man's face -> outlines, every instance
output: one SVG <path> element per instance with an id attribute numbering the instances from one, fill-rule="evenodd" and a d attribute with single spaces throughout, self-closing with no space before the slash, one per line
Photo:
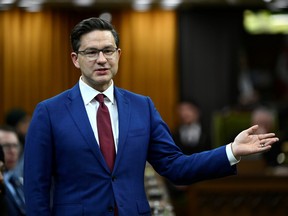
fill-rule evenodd
<path id="1" fill-rule="evenodd" d="M 103 55 L 103 52 L 100 52 L 98 58 L 94 60 L 90 60 L 88 57 L 83 54 L 72 52 L 71 55 L 72 60 L 75 66 L 81 70 L 82 76 L 82 80 L 87 84 L 95 89 L 99 91 L 104 91 L 110 86 L 112 82 L 112 78 L 117 74 L 118 68 L 118 63 L 120 58 L 121 50 L 117 49 L 112 55 L 107 58 Z M 78 51 L 88 50 L 91 49 L 95 49 L 100 50 L 110 48 L 117 48 L 115 42 L 113 35 L 110 31 L 102 31 L 96 30 L 83 35 L 80 40 L 81 44 Z"/>
<path id="2" fill-rule="evenodd" d="M 4 153 L 5 157 L 5 165 L 8 170 L 9 170 L 13 169 L 16 165 L 18 161 L 20 153 L 20 146 L 18 138 L 16 134 L 16 133 L 8 131 L 0 131 L 0 144 L 3 148 Z"/>
<path id="3" fill-rule="evenodd" d="M 188 124 L 197 123 L 199 119 L 199 112 L 196 106 L 193 105 L 185 102 L 184 102 L 180 104 L 179 103 L 178 109 L 178 113 L 180 121 L 183 124 Z"/>

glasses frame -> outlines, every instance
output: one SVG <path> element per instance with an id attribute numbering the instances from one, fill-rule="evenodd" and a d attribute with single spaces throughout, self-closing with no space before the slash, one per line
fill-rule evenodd
<path id="1" fill-rule="evenodd" d="M 17 150 L 21 148 L 21 144 L 19 143 L 13 143 L 11 144 L 2 144 L 2 148 L 4 152 L 11 151 L 13 149 L 17 149 Z"/>
<path id="2" fill-rule="evenodd" d="M 80 50 L 75 53 L 82 55 L 91 61 L 96 60 L 99 58 L 100 52 L 102 52 L 103 56 L 107 59 L 113 59 L 115 52 L 119 50 L 119 48 L 117 47 L 106 47 L 102 49 L 88 48 L 84 50 Z M 95 52 L 94 56 L 89 56 L 89 53 L 86 53 L 89 51 L 95 51 Z M 92 55 L 91 53 L 90 55 Z"/>

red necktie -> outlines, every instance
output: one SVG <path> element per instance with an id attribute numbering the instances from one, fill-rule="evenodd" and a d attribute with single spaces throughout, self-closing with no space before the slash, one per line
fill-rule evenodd
<path id="1" fill-rule="evenodd" d="M 99 107 L 98 107 L 96 119 L 97 119 L 97 123 L 98 135 L 100 146 L 101 151 L 111 172 L 112 172 L 114 166 L 115 156 L 115 148 L 113 135 L 109 111 L 107 107 L 104 103 L 104 95 L 102 94 L 98 94 L 95 98 L 99 103 Z"/>

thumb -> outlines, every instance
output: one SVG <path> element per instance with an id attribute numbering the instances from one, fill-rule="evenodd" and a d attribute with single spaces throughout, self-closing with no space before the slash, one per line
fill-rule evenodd
<path id="1" fill-rule="evenodd" d="M 254 134 L 257 130 L 259 126 L 258 125 L 254 125 L 252 126 L 246 130 L 249 135 Z"/>

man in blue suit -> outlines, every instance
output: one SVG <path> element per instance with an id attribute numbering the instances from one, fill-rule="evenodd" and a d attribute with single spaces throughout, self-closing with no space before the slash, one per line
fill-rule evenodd
<path id="1" fill-rule="evenodd" d="M 78 83 L 72 88 L 54 97 L 39 103 L 35 109 L 27 136 L 25 148 L 24 181 L 27 216 L 78 216 L 82 215 L 91 216 L 110 216 L 114 215 L 123 216 L 151 215 L 149 204 L 144 190 L 144 172 L 147 160 L 158 173 L 176 184 L 189 184 L 202 180 L 222 177 L 236 173 L 236 164 L 241 156 L 270 150 L 272 144 L 278 140 L 273 133 L 254 135 L 257 129 L 257 125 L 241 132 L 232 143 L 212 150 L 187 156 L 182 153 L 174 143 L 168 128 L 149 97 L 139 95 L 114 86 L 113 79 L 117 72 L 121 52 L 118 34 L 110 23 L 98 18 L 90 18 L 82 21 L 73 28 L 71 35 L 72 50 L 71 57 L 74 64 L 82 72 Z M 113 168 L 109 167 L 101 151 L 101 141 L 99 145 L 100 124 L 96 122 L 96 114 L 99 104 L 94 97 L 99 94 L 105 94 L 104 104 L 108 107 L 111 119 L 114 145 L 109 148 L 115 148 L 116 156 Z"/>

